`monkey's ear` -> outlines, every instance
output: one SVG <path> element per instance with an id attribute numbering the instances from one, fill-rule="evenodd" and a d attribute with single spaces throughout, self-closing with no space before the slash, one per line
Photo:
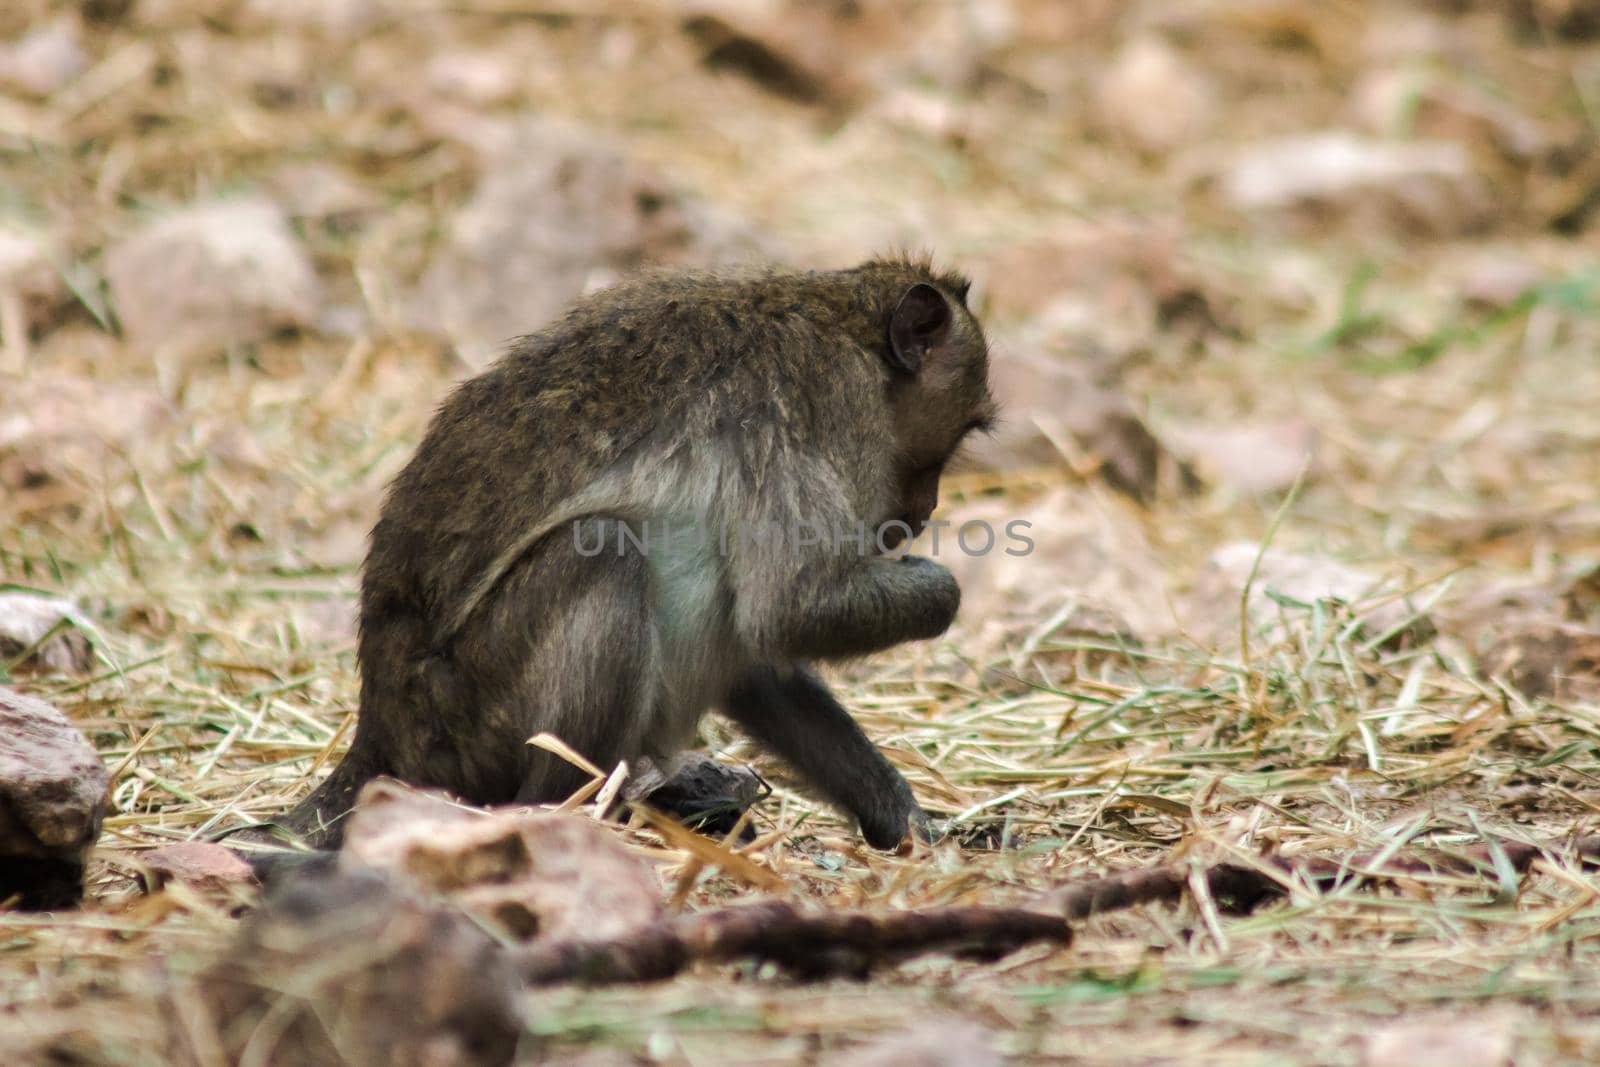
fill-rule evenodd
<path id="1" fill-rule="evenodd" d="M 951 325 L 951 311 L 946 299 L 938 289 L 926 283 L 917 283 L 908 289 L 899 300 L 891 316 L 889 326 L 889 363 L 905 373 L 916 374 L 920 369 L 924 355 L 947 338 Z"/>

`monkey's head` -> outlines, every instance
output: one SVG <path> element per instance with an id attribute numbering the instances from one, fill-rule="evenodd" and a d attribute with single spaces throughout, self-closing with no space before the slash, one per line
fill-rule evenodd
<path id="1" fill-rule="evenodd" d="M 906 273 L 889 284 L 883 353 L 889 369 L 888 394 L 895 444 L 893 479 L 899 512 L 886 517 L 903 523 L 916 535 L 925 527 L 938 503 L 938 485 L 945 466 L 970 434 L 991 429 L 997 410 L 989 389 L 987 344 L 978 321 L 965 304 L 970 282 L 960 275 L 933 272 L 924 265 L 909 265 Z M 890 526 L 882 540 L 890 548 L 896 547 L 906 538 L 902 529 Z"/>

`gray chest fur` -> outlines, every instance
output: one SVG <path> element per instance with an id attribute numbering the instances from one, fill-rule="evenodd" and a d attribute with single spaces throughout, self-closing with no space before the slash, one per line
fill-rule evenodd
<path id="1" fill-rule="evenodd" d="M 733 595 L 727 575 L 727 560 L 713 529 L 684 515 L 652 523 L 647 547 L 652 586 L 651 597 L 660 656 L 658 660 L 663 704 L 650 739 L 651 747 L 667 754 L 690 742 L 700 714 L 722 699 L 748 661 L 733 632 Z"/>

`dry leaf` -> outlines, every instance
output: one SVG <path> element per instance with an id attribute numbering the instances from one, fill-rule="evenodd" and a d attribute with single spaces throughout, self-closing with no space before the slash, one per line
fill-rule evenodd
<path id="1" fill-rule="evenodd" d="M 510 1063 L 522 1029 L 514 970 L 502 946 L 465 915 L 421 900 L 379 873 L 371 870 L 295 879 L 246 920 L 230 949 L 189 983 L 179 979 L 169 996 L 179 1001 L 189 1035 L 202 1028 L 213 1036 L 221 1062 L 244 1062 L 263 1045 L 255 1036 L 264 1030 L 271 1035 L 271 1062 L 305 1064 L 392 1064 L 416 1067 L 462 1067 Z M 187 1055 L 168 1062 L 193 1062 Z"/>
<path id="2" fill-rule="evenodd" d="M 1013 352 L 995 363 L 991 373 L 992 389 L 1005 414 L 994 435 L 973 440 L 964 453 L 969 467 L 1001 471 L 1038 467 L 1066 467 L 1082 475 L 1099 475 L 1113 488 L 1147 502 L 1163 486 L 1186 484 L 1188 473 L 1148 428 L 1124 394 L 1098 383 L 1082 365 L 1067 360 Z"/>

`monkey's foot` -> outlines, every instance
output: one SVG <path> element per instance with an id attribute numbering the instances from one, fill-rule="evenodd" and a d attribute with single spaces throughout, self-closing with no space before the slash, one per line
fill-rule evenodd
<path id="1" fill-rule="evenodd" d="M 750 768 L 719 763 L 704 754 L 690 753 L 676 761 L 668 777 L 652 766 L 656 775 L 642 774 L 638 780 L 642 788 L 631 796 L 658 810 L 672 815 L 689 827 L 709 836 L 722 837 L 733 831 L 746 811 L 772 791 L 766 782 Z M 738 843 L 747 843 L 755 838 L 754 826 L 747 824 Z"/>

